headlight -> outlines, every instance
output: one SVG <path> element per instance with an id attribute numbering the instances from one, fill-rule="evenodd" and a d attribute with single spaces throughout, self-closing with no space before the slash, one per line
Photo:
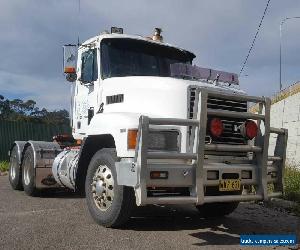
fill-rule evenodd
<path id="1" fill-rule="evenodd" d="M 150 150 L 171 151 L 179 151 L 179 132 L 175 130 L 151 130 L 149 131 L 148 142 L 148 149 Z M 135 149 L 136 145 L 137 130 L 128 130 L 128 149 Z M 148 138 L 144 138 L 145 141 Z"/>
<path id="2" fill-rule="evenodd" d="M 179 132 L 177 131 L 150 131 L 149 134 L 148 144 L 148 148 L 151 150 L 171 151 L 179 151 Z"/>

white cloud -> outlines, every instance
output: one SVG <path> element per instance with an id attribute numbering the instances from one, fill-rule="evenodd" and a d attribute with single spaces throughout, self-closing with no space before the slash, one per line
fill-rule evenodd
<path id="1" fill-rule="evenodd" d="M 0 71 L 0 93 L 6 97 L 11 96 L 14 98 L 20 98 L 26 100 L 31 99 L 37 101 L 37 106 L 41 108 L 45 107 L 51 109 L 69 109 L 70 99 L 70 84 L 62 79 L 61 78 L 45 79 L 41 78 L 37 76 L 30 76 L 11 73 Z"/>
<path id="2" fill-rule="evenodd" d="M 30 96 L 38 101 L 40 106 L 58 109 L 62 107 L 68 108 L 69 93 L 67 85 L 62 76 L 61 66 L 62 52 L 61 46 L 66 43 L 76 43 L 78 29 L 82 40 L 89 38 L 112 26 L 124 27 L 125 32 L 132 34 L 150 35 L 154 27 L 162 27 L 165 41 L 175 44 L 193 51 L 197 56 L 196 63 L 202 66 L 235 72 L 239 72 L 242 63 L 246 55 L 267 1 L 255 0 L 250 1 L 232 0 L 192 0 L 188 1 L 180 0 L 151 1 L 147 0 L 112 1 L 81 0 L 80 26 L 78 28 L 78 1 L 68 0 L 37 1 L 1 0 L 0 19 L 0 52 L 1 56 L 0 65 L 0 92 L 4 92 L 11 96 Z M 272 1 L 253 51 L 244 72 L 248 77 L 241 77 L 241 86 L 253 95 L 271 95 L 278 90 L 279 64 L 279 23 L 284 17 L 299 15 L 300 1 L 286 0 L 284 1 Z M 290 84 L 300 78 L 298 71 L 300 64 L 299 56 L 300 44 L 299 20 L 288 21 L 284 26 L 283 49 L 283 77 L 284 85 Z M 49 93 L 49 85 L 52 85 Z"/>

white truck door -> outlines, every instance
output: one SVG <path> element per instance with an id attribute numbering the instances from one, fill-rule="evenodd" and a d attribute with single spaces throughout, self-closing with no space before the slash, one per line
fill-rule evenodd
<path id="1" fill-rule="evenodd" d="M 97 48 L 93 48 L 82 51 L 80 58 L 78 59 L 79 67 L 79 77 L 76 82 L 76 86 L 74 100 L 73 123 L 73 134 L 76 139 L 80 139 L 85 136 L 88 126 L 95 112 L 97 112 L 96 108 L 98 107 L 97 93 L 99 89 L 98 74 L 98 63 Z"/>

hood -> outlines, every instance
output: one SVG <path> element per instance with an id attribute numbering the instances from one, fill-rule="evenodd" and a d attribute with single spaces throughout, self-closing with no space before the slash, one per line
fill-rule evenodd
<path id="1" fill-rule="evenodd" d="M 186 118 L 187 116 L 188 103 L 187 96 L 188 87 L 192 85 L 195 86 L 204 87 L 211 90 L 232 93 L 238 93 L 243 94 L 244 92 L 236 88 L 222 86 L 222 87 L 204 82 L 179 79 L 168 77 L 133 76 L 129 77 L 116 77 L 103 80 L 103 86 L 102 99 L 104 103 L 104 112 L 120 112 L 137 113 L 154 117 L 182 118 Z"/>

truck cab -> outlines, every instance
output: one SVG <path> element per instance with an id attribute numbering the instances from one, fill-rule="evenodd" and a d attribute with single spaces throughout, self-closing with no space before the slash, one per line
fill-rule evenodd
<path id="1" fill-rule="evenodd" d="M 147 39 L 142 37 L 119 34 L 104 34 L 89 40 L 81 45 L 78 50 L 77 75 L 75 86 L 73 105 L 73 121 L 72 125 L 74 133 L 74 137 L 80 139 L 87 135 L 93 134 L 98 128 L 98 133 L 102 128 L 100 120 L 103 117 L 106 121 L 117 113 L 126 114 L 130 117 L 134 116 L 138 117 L 142 114 L 146 114 L 158 117 L 163 117 L 186 118 L 186 110 L 187 106 L 182 107 L 181 102 L 178 98 L 182 99 L 186 97 L 186 85 L 171 77 L 170 65 L 176 63 L 189 64 L 190 66 L 195 55 L 187 51 L 164 43 Z M 137 124 L 138 119 L 134 118 L 135 122 L 132 128 L 137 128 Z M 125 152 L 120 155 L 124 156 Z M 120 149 L 118 152 L 124 151 Z"/>
<path id="2" fill-rule="evenodd" d="M 73 46 L 65 46 L 64 65 L 67 80 L 71 82 L 72 90 L 72 128 L 75 144 L 66 146 L 59 139 L 53 142 L 14 142 L 11 151 L 11 173 L 10 178 L 13 189 L 23 188 L 28 195 L 34 195 L 41 189 L 52 187 L 65 187 L 85 194 L 89 210 L 95 221 L 104 226 L 115 227 L 126 223 L 134 207 L 152 204 L 194 204 L 198 209 L 202 217 L 223 216 L 233 212 L 240 201 L 263 200 L 282 195 L 287 136 L 287 129 L 270 128 L 270 110 L 271 102 L 269 98 L 250 96 L 239 88 L 238 76 L 232 73 L 200 67 L 193 65 L 194 53 L 163 42 L 160 29 L 156 29 L 153 37 L 145 37 L 106 32 L 88 40 L 79 46 L 77 61 Z M 271 133 L 278 135 L 274 152 L 269 156 L 269 139 Z M 258 103 L 259 111 L 255 114 L 248 111 L 249 103 Z M 268 185 L 273 185 L 274 191 L 268 193 Z"/>

